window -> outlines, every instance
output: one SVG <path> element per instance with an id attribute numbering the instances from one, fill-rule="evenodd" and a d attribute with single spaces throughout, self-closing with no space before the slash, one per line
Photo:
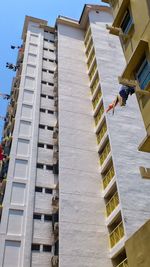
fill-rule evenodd
<path id="1" fill-rule="evenodd" d="M 39 128 L 41 129 L 45 129 L 45 125 L 39 124 Z"/>
<path id="2" fill-rule="evenodd" d="M 35 192 L 42 192 L 42 187 L 35 187 Z"/>
<path id="3" fill-rule="evenodd" d="M 50 194 L 52 194 L 53 190 L 50 188 L 45 188 L 45 193 Z"/>
<path id="4" fill-rule="evenodd" d="M 43 81 L 40 82 L 43 84 L 47 84 L 47 82 Z"/>
<path id="5" fill-rule="evenodd" d="M 54 50 L 50 49 L 49 50 L 50 52 L 54 52 Z"/>
<path id="6" fill-rule="evenodd" d="M 46 69 L 42 69 L 43 72 L 47 72 L 47 70 Z"/>
<path id="7" fill-rule="evenodd" d="M 40 163 L 37 163 L 37 168 L 42 169 L 44 168 L 44 165 Z"/>
<path id="8" fill-rule="evenodd" d="M 48 51 L 48 49 L 47 48 L 43 48 L 43 50 Z"/>
<path id="9" fill-rule="evenodd" d="M 45 39 L 43 40 L 48 42 L 48 39 L 44 38 Z"/>
<path id="10" fill-rule="evenodd" d="M 144 61 L 143 59 L 139 67 L 136 72 L 136 76 L 138 81 L 140 85 L 140 88 L 144 90 L 150 81 L 150 61 L 149 63 L 147 59 L 145 56 Z"/>
<path id="11" fill-rule="evenodd" d="M 46 95 L 45 94 L 41 94 L 41 97 L 46 98 Z"/>
<path id="12" fill-rule="evenodd" d="M 49 40 L 49 42 L 54 43 L 54 40 Z"/>
<path id="13" fill-rule="evenodd" d="M 131 27 L 133 24 L 133 20 L 130 12 L 128 8 L 125 13 L 124 17 L 120 26 L 122 30 L 125 34 L 127 34 L 131 28 Z"/>
<path id="14" fill-rule="evenodd" d="M 52 215 L 48 214 L 45 214 L 44 217 L 44 221 L 52 221 Z"/>
<path id="15" fill-rule="evenodd" d="M 43 252 L 51 252 L 52 247 L 49 245 L 43 245 Z"/>
<path id="16" fill-rule="evenodd" d="M 54 111 L 50 110 L 48 110 L 48 114 L 54 114 Z"/>
<path id="17" fill-rule="evenodd" d="M 52 96 L 48 96 L 48 99 L 54 99 L 54 97 Z"/>
<path id="18" fill-rule="evenodd" d="M 52 83 L 47 83 L 49 84 L 47 85 L 54 86 L 54 84 Z"/>
<path id="19" fill-rule="evenodd" d="M 31 249 L 33 251 L 40 251 L 40 245 L 38 244 L 32 244 Z"/>
<path id="20" fill-rule="evenodd" d="M 55 62 L 55 60 L 49 59 L 49 62 Z"/>
<path id="21" fill-rule="evenodd" d="M 53 149 L 53 145 L 47 144 L 46 147 L 48 149 Z"/>
<path id="22" fill-rule="evenodd" d="M 43 58 L 44 61 L 47 61 L 47 58 Z"/>
<path id="23" fill-rule="evenodd" d="M 46 109 L 40 108 L 40 112 L 41 112 L 45 113 L 46 111 Z"/>
<path id="24" fill-rule="evenodd" d="M 44 144 L 40 143 L 38 143 L 38 147 L 44 148 Z"/>
<path id="25" fill-rule="evenodd" d="M 47 125 L 47 130 L 53 131 L 54 127 L 48 126 Z"/>
<path id="26" fill-rule="evenodd" d="M 34 213 L 33 215 L 33 219 L 40 220 L 41 220 L 41 214 Z"/>
<path id="27" fill-rule="evenodd" d="M 53 166 L 51 165 L 46 165 L 46 170 L 53 170 Z"/>

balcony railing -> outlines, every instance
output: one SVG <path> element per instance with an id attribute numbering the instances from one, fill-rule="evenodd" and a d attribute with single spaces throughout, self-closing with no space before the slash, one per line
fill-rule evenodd
<path id="1" fill-rule="evenodd" d="M 95 121 L 95 125 L 97 125 L 102 116 L 104 112 L 104 109 L 103 104 L 95 117 L 94 116 Z"/>
<path id="2" fill-rule="evenodd" d="M 85 47 L 86 47 L 89 40 L 91 36 L 91 28 L 89 27 L 85 35 L 84 41 Z"/>
<path id="3" fill-rule="evenodd" d="M 110 237 L 110 247 L 112 248 L 122 239 L 124 235 L 124 231 L 123 222 L 121 222 L 110 234 L 109 239 Z"/>
<path id="4" fill-rule="evenodd" d="M 110 143 L 108 142 L 103 151 L 101 155 L 100 156 L 100 164 L 102 165 L 107 157 L 111 150 L 110 145 Z"/>
<path id="5" fill-rule="evenodd" d="M 104 189 L 108 186 L 110 182 L 113 178 L 115 174 L 114 171 L 114 167 L 112 166 L 104 177 L 103 180 L 103 187 Z"/>
<path id="6" fill-rule="evenodd" d="M 101 91 L 99 90 L 94 100 L 92 102 L 94 110 L 95 109 L 102 95 Z"/>
<path id="7" fill-rule="evenodd" d="M 113 212 L 118 205 L 119 203 L 119 199 L 118 192 L 116 192 L 109 201 L 106 205 L 106 211 L 107 217 Z"/>
<path id="8" fill-rule="evenodd" d="M 86 56 L 88 57 L 90 53 L 91 49 L 93 45 L 93 40 L 91 38 L 91 41 L 89 43 L 88 48 L 86 52 Z"/>
<path id="9" fill-rule="evenodd" d="M 128 263 L 127 258 L 125 260 L 118 265 L 116 266 L 119 267 L 128 267 Z"/>
<path id="10" fill-rule="evenodd" d="M 99 78 L 97 74 L 97 77 L 94 82 L 91 88 L 92 95 L 95 91 L 95 89 L 96 89 L 99 82 Z"/>
<path id="11" fill-rule="evenodd" d="M 90 80 L 92 80 L 93 77 L 95 73 L 97 68 L 97 64 L 95 63 L 92 69 L 92 70 L 89 75 Z"/>
<path id="12" fill-rule="evenodd" d="M 97 135 L 97 143 L 99 144 L 105 134 L 107 130 L 107 126 L 106 123 L 104 123 L 100 131 Z"/>
<path id="13" fill-rule="evenodd" d="M 95 58 L 95 53 L 94 48 L 92 49 L 93 51 L 91 54 L 87 64 L 88 68 L 89 69 L 93 60 L 94 56 Z"/>

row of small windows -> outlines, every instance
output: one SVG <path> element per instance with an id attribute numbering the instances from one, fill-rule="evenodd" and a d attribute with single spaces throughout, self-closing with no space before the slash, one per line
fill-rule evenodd
<path id="1" fill-rule="evenodd" d="M 48 144 L 38 143 L 38 147 L 43 148 L 49 149 L 53 149 L 53 145 Z"/>
<path id="2" fill-rule="evenodd" d="M 40 112 L 44 113 L 53 114 L 54 114 L 54 111 L 45 109 L 44 108 L 40 108 Z"/>
<path id="3" fill-rule="evenodd" d="M 54 32 L 49 32 L 51 31 L 44 30 L 45 33 L 53 34 L 54 36 Z"/>
<path id="4" fill-rule="evenodd" d="M 53 170 L 53 165 L 48 165 L 40 163 L 37 163 L 37 169 L 42 169 L 49 170 Z"/>
<path id="5" fill-rule="evenodd" d="M 54 96 L 47 95 L 43 94 L 41 94 L 41 97 L 51 99 L 53 100 L 54 98 Z"/>
<path id="6" fill-rule="evenodd" d="M 35 192 L 45 193 L 48 194 L 52 194 L 53 192 L 54 191 L 50 188 L 45 188 L 37 186 L 35 188 Z"/>
<path id="7" fill-rule="evenodd" d="M 39 124 L 39 128 L 41 129 L 50 130 L 48 131 L 53 131 L 54 129 L 54 127 L 41 124 Z"/>
<path id="8" fill-rule="evenodd" d="M 54 40 L 51 40 L 44 38 L 44 41 L 51 43 L 54 43 Z"/>
<path id="9" fill-rule="evenodd" d="M 43 252 L 41 251 L 46 252 L 51 252 L 52 248 L 52 246 L 50 245 L 44 245 L 36 244 L 32 244 L 31 249 L 33 251 L 39 251 Z M 40 248 L 41 246 L 41 250 Z"/>
<path id="10" fill-rule="evenodd" d="M 47 61 L 50 62 L 55 63 L 55 60 L 50 59 L 46 58 L 43 57 L 43 61 Z"/>
<path id="11" fill-rule="evenodd" d="M 48 221 L 52 221 L 52 215 L 50 214 L 44 214 L 34 213 L 33 218 L 33 219 L 38 220 Z"/>
<path id="12" fill-rule="evenodd" d="M 41 81 L 41 83 L 46 85 L 53 86 L 54 86 L 54 83 L 50 83 L 45 81 Z"/>
<path id="13" fill-rule="evenodd" d="M 54 74 L 54 71 L 45 69 L 42 69 L 42 71 L 47 73 Z"/>
<path id="14" fill-rule="evenodd" d="M 43 50 L 51 52 L 54 52 L 54 49 L 43 48 Z"/>

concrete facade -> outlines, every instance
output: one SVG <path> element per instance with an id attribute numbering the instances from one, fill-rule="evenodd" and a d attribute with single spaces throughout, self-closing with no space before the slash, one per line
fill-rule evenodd
<path id="1" fill-rule="evenodd" d="M 149 183 L 140 177 L 139 167 L 149 163 L 148 155 L 141 156 L 137 150 L 137 145 L 143 134 L 143 124 L 135 97 L 131 96 L 125 108 L 116 108 L 114 117 L 110 113 L 106 114 L 105 110 L 112 101 L 118 92 L 118 86 L 117 77 L 125 64 L 119 41 L 106 31 L 106 24 L 112 22 L 112 17 L 109 8 L 105 7 L 85 5 L 80 22 L 58 16 L 55 29 L 47 26 L 47 22 L 30 17 L 26 17 L 23 33 L 24 47 L 24 54 L 14 130 L 2 212 L 0 231 L 1 244 L 0 249 L 0 266 L 5 267 L 49 267 L 93 267 L 102 266 L 109 267 L 114 266 L 123 267 L 122 262 L 127 262 L 125 248 L 125 242 L 149 217 L 150 212 Z M 58 231 L 59 233 L 59 250 L 58 247 Z M 113 167 L 114 171 L 110 172 Z"/>

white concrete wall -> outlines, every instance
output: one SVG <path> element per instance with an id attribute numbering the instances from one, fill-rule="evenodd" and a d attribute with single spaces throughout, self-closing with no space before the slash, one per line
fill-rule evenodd
<path id="1" fill-rule="evenodd" d="M 108 259 L 107 242 L 107 230 L 105 226 L 104 213 L 104 205 L 103 200 L 100 194 L 100 175 L 98 169 L 98 155 L 96 151 L 96 141 L 93 126 L 92 108 L 89 93 L 89 81 L 87 73 L 86 60 L 83 41 L 84 37 L 84 33 L 80 30 L 62 25 L 58 25 L 58 56 L 59 112 L 59 154 L 60 158 L 59 165 L 60 206 L 59 237 L 60 246 L 59 257 L 59 266 L 64 267 L 94 267 L 101 266 L 110 267 L 112 262 Z"/>

